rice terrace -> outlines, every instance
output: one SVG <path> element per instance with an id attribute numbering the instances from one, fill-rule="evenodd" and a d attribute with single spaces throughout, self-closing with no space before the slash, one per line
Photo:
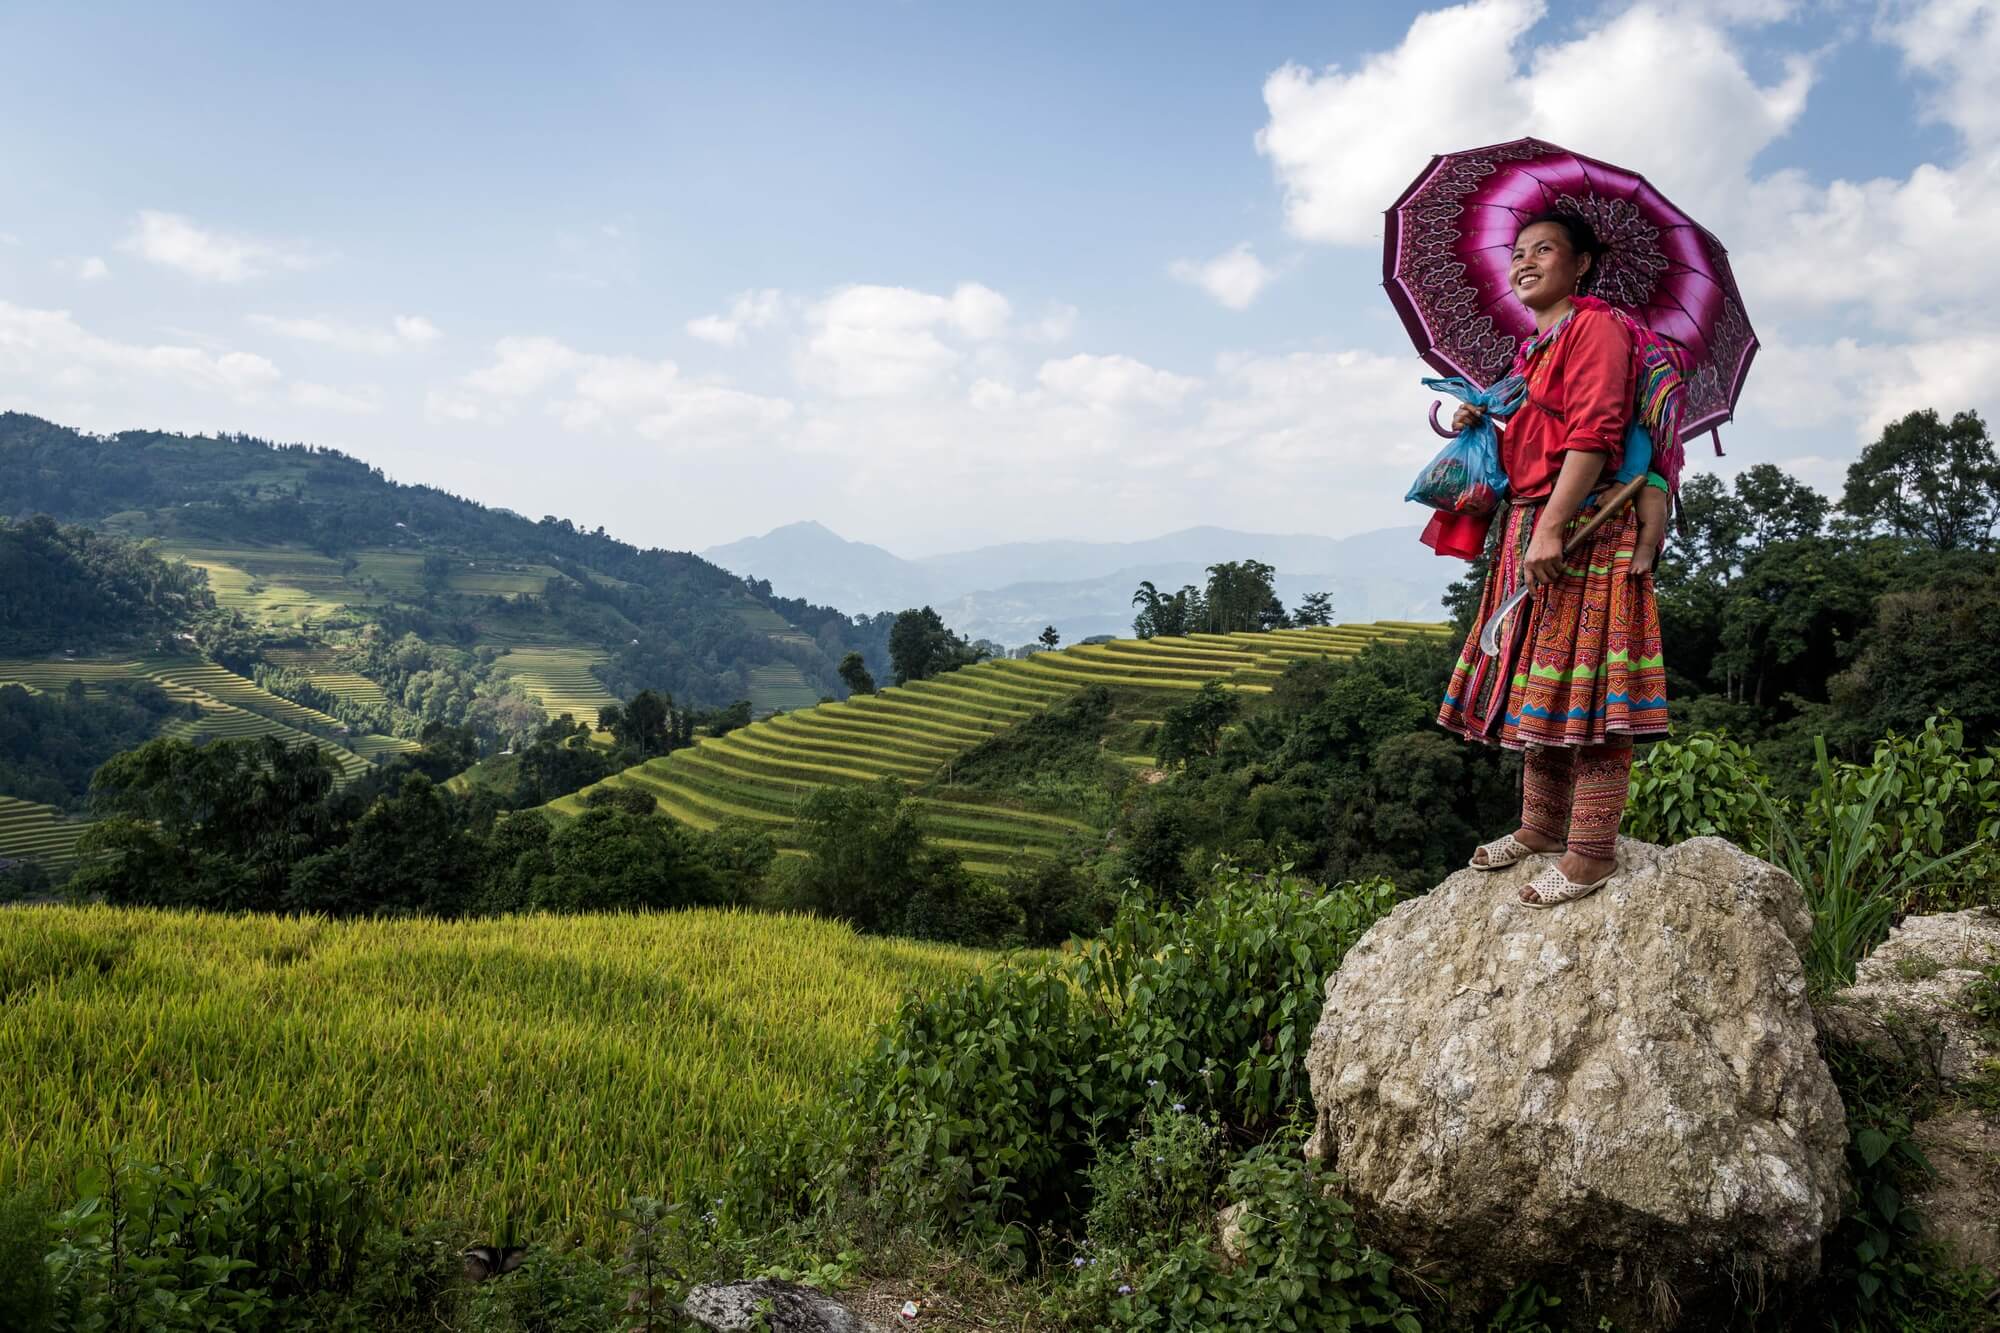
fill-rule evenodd
<path id="1" fill-rule="evenodd" d="M 195 6 L 8 6 L 0 113 L 15 188 L 0 209 L 0 1333 L 2000 1333 L 2000 374 L 2000 0 L 1744 5 L 1463 0 L 1415 5 L 483 5 L 448 0 L 405 14 L 211 0 Z"/>

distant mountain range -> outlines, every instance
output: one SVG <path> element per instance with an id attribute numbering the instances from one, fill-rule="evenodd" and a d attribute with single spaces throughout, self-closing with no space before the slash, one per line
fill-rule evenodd
<path id="1" fill-rule="evenodd" d="M 742 576 L 769 579 L 776 593 L 858 613 L 930 605 L 958 632 L 1012 646 L 1025 643 L 1052 623 L 1069 643 L 1096 634 L 1129 634 L 1133 615 L 1130 598 L 1140 581 L 1149 579 L 1164 592 L 1206 581 L 1205 567 L 1216 562 L 1254 558 L 1276 567 L 1278 596 L 1291 608 L 1309 591 L 1329 592 L 1336 621 L 1443 618 L 1440 600 L 1445 587 L 1467 567 L 1461 561 L 1438 559 L 1417 542 L 1418 527 L 1383 529 L 1344 538 L 1251 533 L 1201 526 L 1135 542 L 1046 541 L 1008 543 L 912 560 L 863 542 L 849 541 L 811 520 L 701 552 L 703 558 Z"/>

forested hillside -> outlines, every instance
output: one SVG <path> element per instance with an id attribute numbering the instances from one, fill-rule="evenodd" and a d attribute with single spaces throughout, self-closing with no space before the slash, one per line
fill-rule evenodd
<path id="1" fill-rule="evenodd" d="M 634 546 L 553 516 L 532 520 L 430 487 L 392 482 L 379 469 L 337 451 L 233 436 L 211 438 L 142 430 L 97 437 L 19 413 L 0 413 L 0 515 L 23 521 L 42 513 L 62 523 L 153 541 L 158 552 L 207 569 L 216 599 L 242 630 L 354 628 L 370 623 L 469 651 L 482 644 L 568 646 L 616 696 L 651 687 L 694 707 L 713 707 L 779 690 L 787 704 L 843 693 L 835 665 L 850 650 L 886 664 L 882 630 L 824 608 L 812 608 L 812 627 L 803 633 L 771 607 L 770 594 L 689 553 Z"/>

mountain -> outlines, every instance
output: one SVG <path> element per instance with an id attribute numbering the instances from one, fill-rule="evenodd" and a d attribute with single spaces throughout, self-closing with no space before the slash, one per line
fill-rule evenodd
<path id="1" fill-rule="evenodd" d="M 1276 567 L 1278 595 L 1290 606 L 1312 590 L 1330 592 L 1337 620 L 1356 621 L 1439 618 L 1442 591 L 1465 567 L 1435 558 L 1417 542 L 1417 527 L 1384 529 L 1342 538 L 1305 534 L 1259 534 L 1205 525 L 1134 542 L 1049 541 L 1005 543 L 913 560 L 865 543 L 847 541 L 816 522 L 803 522 L 703 552 L 705 558 L 747 577 L 765 578 L 785 594 L 863 612 L 930 604 L 959 632 L 1012 645 L 1025 642 L 1050 623 L 1069 641 L 1097 634 L 1130 632 L 1132 592 L 1143 579 L 1166 591 L 1205 581 L 1208 564 L 1254 558 Z"/>
<path id="2" fill-rule="evenodd" d="M 685 551 L 642 549 L 553 517 L 536 522 L 430 486 L 399 484 L 365 462 L 339 451 L 249 438 L 136 431 L 94 436 L 21 413 L 0 412 L 0 521 L 45 514 L 61 522 L 145 542 L 160 554 L 205 570 L 221 610 L 241 624 L 240 667 L 279 662 L 272 652 L 353 646 L 382 628 L 474 655 L 526 680 L 545 702 L 574 698 L 579 715 L 645 687 L 665 690 L 692 707 L 720 707 L 747 695 L 760 710 L 842 692 L 835 668 L 842 652 L 856 649 L 886 670 L 885 632 L 859 631 L 843 611 L 776 599 L 717 565 Z M 12 649 L 51 651 L 67 645 L 51 642 Z"/>

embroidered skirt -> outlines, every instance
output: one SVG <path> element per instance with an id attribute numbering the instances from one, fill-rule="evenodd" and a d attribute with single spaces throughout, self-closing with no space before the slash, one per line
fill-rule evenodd
<path id="1" fill-rule="evenodd" d="M 1467 738 L 1519 749 L 1531 746 L 1590 746 L 1615 738 L 1648 738 L 1667 734 L 1668 716 L 1659 616 L 1651 579 L 1629 576 L 1638 520 L 1631 508 L 1601 525 L 1584 547 L 1568 556 L 1555 583 L 1538 591 L 1506 622 L 1498 657 L 1488 657 L 1479 647 L 1479 633 L 1487 618 L 1521 584 L 1523 560 L 1540 506 L 1509 508 L 1478 613 L 1450 680 L 1437 722 Z"/>

